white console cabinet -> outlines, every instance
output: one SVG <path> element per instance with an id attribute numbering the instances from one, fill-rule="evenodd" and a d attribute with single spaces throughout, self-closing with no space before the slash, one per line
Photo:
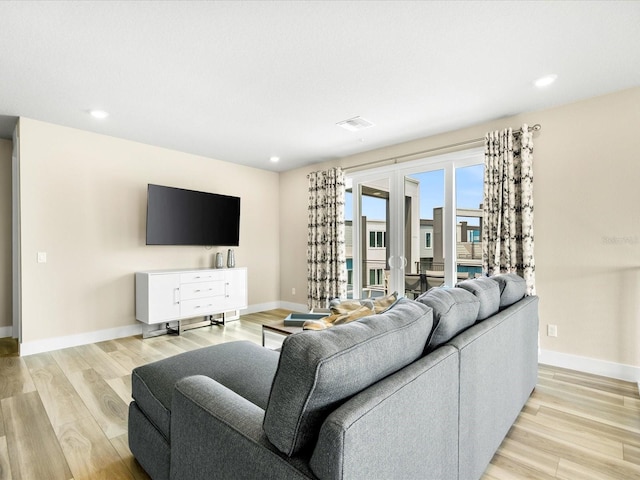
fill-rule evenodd
<path id="1" fill-rule="evenodd" d="M 135 273 L 136 302 L 136 319 L 149 325 L 166 323 L 169 330 L 169 322 L 178 322 L 178 333 L 185 329 L 181 324 L 181 320 L 199 317 L 206 317 L 209 324 L 222 323 L 231 318 L 239 316 L 239 310 L 247 308 L 247 268 L 223 269 L 159 270 Z"/>

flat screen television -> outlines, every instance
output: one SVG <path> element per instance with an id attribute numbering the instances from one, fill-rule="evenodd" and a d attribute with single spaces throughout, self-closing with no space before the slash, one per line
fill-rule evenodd
<path id="1" fill-rule="evenodd" d="M 158 185 L 148 184 L 146 245 L 194 245 L 217 246 L 239 246 L 240 209 L 240 198 L 236 197 Z"/>

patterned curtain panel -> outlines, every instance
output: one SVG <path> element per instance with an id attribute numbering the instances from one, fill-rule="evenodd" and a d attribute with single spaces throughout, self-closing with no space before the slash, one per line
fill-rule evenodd
<path id="1" fill-rule="evenodd" d="M 515 136 L 511 128 L 502 131 L 489 132 L 485 137 L 485 164 L 482 239 L 483 251 L 483 271 L 490 275 L 498 273 L 517 273 L 525 279 L 528 295 L 535 295 L 534 227 L 533 222 L 533 174 L 532 167 L 533 151 L 532 134 L 525 123 L 521 135 Z"/>
<path id="2" fill-rule="evenodd" d="M 345 191 L 344 172 L 339 168 L 333 168 L 329 170 L 314 172 L 309 175 L 308 242 L 307 252 L 308 294 L 308 308 L 327 308 L 328 300 L 336 297 L 345 298 L 347 290 L 345 240 L 344 207 Z"/>

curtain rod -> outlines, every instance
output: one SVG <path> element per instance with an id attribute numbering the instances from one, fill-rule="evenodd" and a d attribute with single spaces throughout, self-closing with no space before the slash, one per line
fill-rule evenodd
<path id="1" fill-rule="evenodd" d="M 399 160 L 407 158 L 452 148 L 470 145 L 482 142 L 486 139 L 483 137 L 456 143 L 420 151 L 382 159 L 355 165 L 343 168 L 343 171 L 347 171 L 381 163 L 393 161 L 395 163 L 399 163 Z M 542 128 L 540 124 L 536 124 L 528 128 L 529 131 L 538 131 Z M 518 135 L 522 133 L 520 128 L 514 132 L 514 135 Z"/>

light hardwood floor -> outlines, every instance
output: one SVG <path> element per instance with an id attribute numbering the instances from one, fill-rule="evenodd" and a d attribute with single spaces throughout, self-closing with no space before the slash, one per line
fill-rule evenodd
<path id="1" fill-rule="evenodd" d="M 130 374 L 134 367 L 183 352 L 218 343 L 242 339 L 261 343 L 261 324 L 275 322 L 287 315 L 286 309 L 243 316 L 240 321 L 230 323 L 225 327 L 206 327 L 185 332 L 182 336 L 163 336 L 144 340 L 136 336 L 24 357 L 0 357 L 0 479 L 145 479 L 149 478 L 132 457 L 127 445 L 127 407 L 130 400 Z M 635 384 L 541 365 L 537 387 L 484 474 L 483 480 L 556 479 L 640 479 L 640 398 Z"/>

